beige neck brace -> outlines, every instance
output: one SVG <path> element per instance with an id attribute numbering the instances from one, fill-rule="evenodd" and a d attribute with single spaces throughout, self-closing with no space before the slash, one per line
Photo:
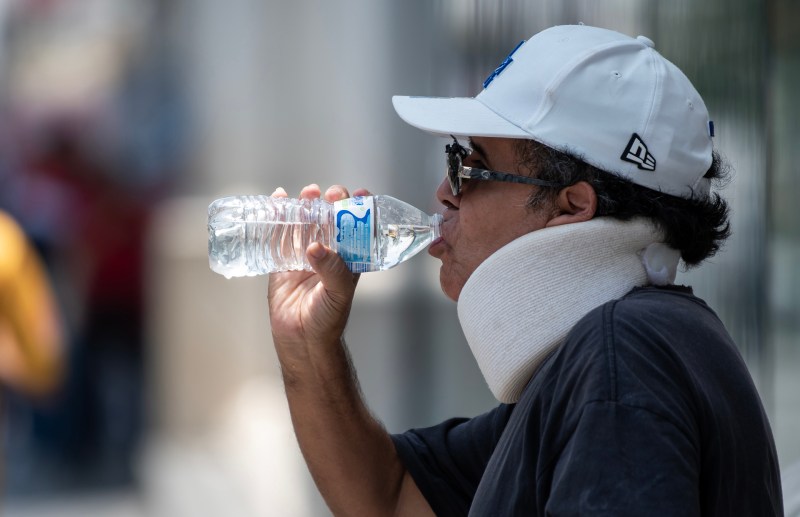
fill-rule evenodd
<path id="1" fill-rule="evenodd" d="M 458 315 L 464 333 L 480 369 L 494 396 L 502 403 L 515 403 L 536 369 L 548 354 L 562 342 L 572 327 L 593 308 L 624 295 L 636 286 L 668 284 L 674 282 L 679 256 L 678 252 L 660 243 L 661 235 L 650 222 L 640 219 L 624 222 L 608 218 L 596 218 L 587 222 L 547 228 L 522 236 L 494 253 L 475 270 L 463 288 L 458 301 Z"/>

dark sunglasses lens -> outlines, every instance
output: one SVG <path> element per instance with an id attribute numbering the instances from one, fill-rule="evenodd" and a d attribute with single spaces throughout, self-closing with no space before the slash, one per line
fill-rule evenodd
<path id="1" fill-rule="evenodd" d="M 460 193 L 461 179 L 458 173 L 461 167 L 461 162 L 460 157 L 452 153 L 448 154 L 447 165 L 447 178 L 454 196 L 456 196 Z"/>
<path id="2" fill-rule="evenodd" d="M 454 175 L 453 175 L 451 171 L 448 171 L 448 177 L 451 190 L 454 196 L 458 196 L 460 192 L 461 183 L 461 179 Z"/>

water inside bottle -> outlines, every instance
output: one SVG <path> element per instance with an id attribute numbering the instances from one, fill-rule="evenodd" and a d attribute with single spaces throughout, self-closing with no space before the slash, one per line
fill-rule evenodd
<path id="1" fill-rule="evenodd" d="M 380 262 L 379 269 L 383 270 L 391 268 L 415 254 L 430 243 L 436 235 L 433 227 L 429 225 L 391 224 L 383 224 L 379 229 L 378 241 Z"/>

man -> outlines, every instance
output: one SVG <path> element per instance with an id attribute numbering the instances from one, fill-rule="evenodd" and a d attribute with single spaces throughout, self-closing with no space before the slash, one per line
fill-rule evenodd
<path id="1" fill-rule="evenodd" d="M 313 477 L 335 515 L 782 515 L 778 464 L 769 424 L 745 365 L 718 317 L 688 289 L 672 285 L 679 258 L 691 266 L 714 254 L 729 233 L 726 202 L 710 192 L 710 182 L 724 171 L 712 148 L 713 129 L 705 105 L 686 77 L 654 50 L 652 41 L 587 26 L 563 26 L 545 30 L 517 48 L 487 79 L 476 99 L 394 98 L 395 109 L 410 125 L 454 139 L 447 147 L 449 175 L 436 192 L 444 208 L 442 238 L 432 243 L 429 253 L 443 261 L 439 279 L 446 295 L 457 302 L 462 329 L 490 388 L 502 405 L 483 415 L 390 437 L 363 404 L 343 336 L 357 280 L 331 250 L 314 243 L 306 251 L 316 273 L 282 273 L 270 277 L 270 318 L 296 434 Z M 335 185 L 324 194 L 330 201 L 348 195 L 346 189 Z M 301 197 L 321 196 L 318 186 L 305 187 Z M 471 151 L 454 137 L 469 138 Z"/>

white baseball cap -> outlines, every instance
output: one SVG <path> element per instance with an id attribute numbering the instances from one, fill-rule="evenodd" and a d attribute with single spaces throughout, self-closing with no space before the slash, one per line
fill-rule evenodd
<path id="1" fill-rule="evenodd" d="M 485 81 L 483 91 L 473 98 L 393 97 L 394 107 L 401 118 L 413 126 L 438 135 L 497 137 L 532 139 L 560 151 L 568 151 L 590 164 L 640 185 L 675 196 L 701 198 L 708 195 L 711 182 L 703 177 L 712 163 L 713 126 L 702 98 L 685 75 L 655 50 L 653 42 L 644 36 L 634 38 L 610 30 L 582 25 L 550 27 L 520 44 Z"/>

